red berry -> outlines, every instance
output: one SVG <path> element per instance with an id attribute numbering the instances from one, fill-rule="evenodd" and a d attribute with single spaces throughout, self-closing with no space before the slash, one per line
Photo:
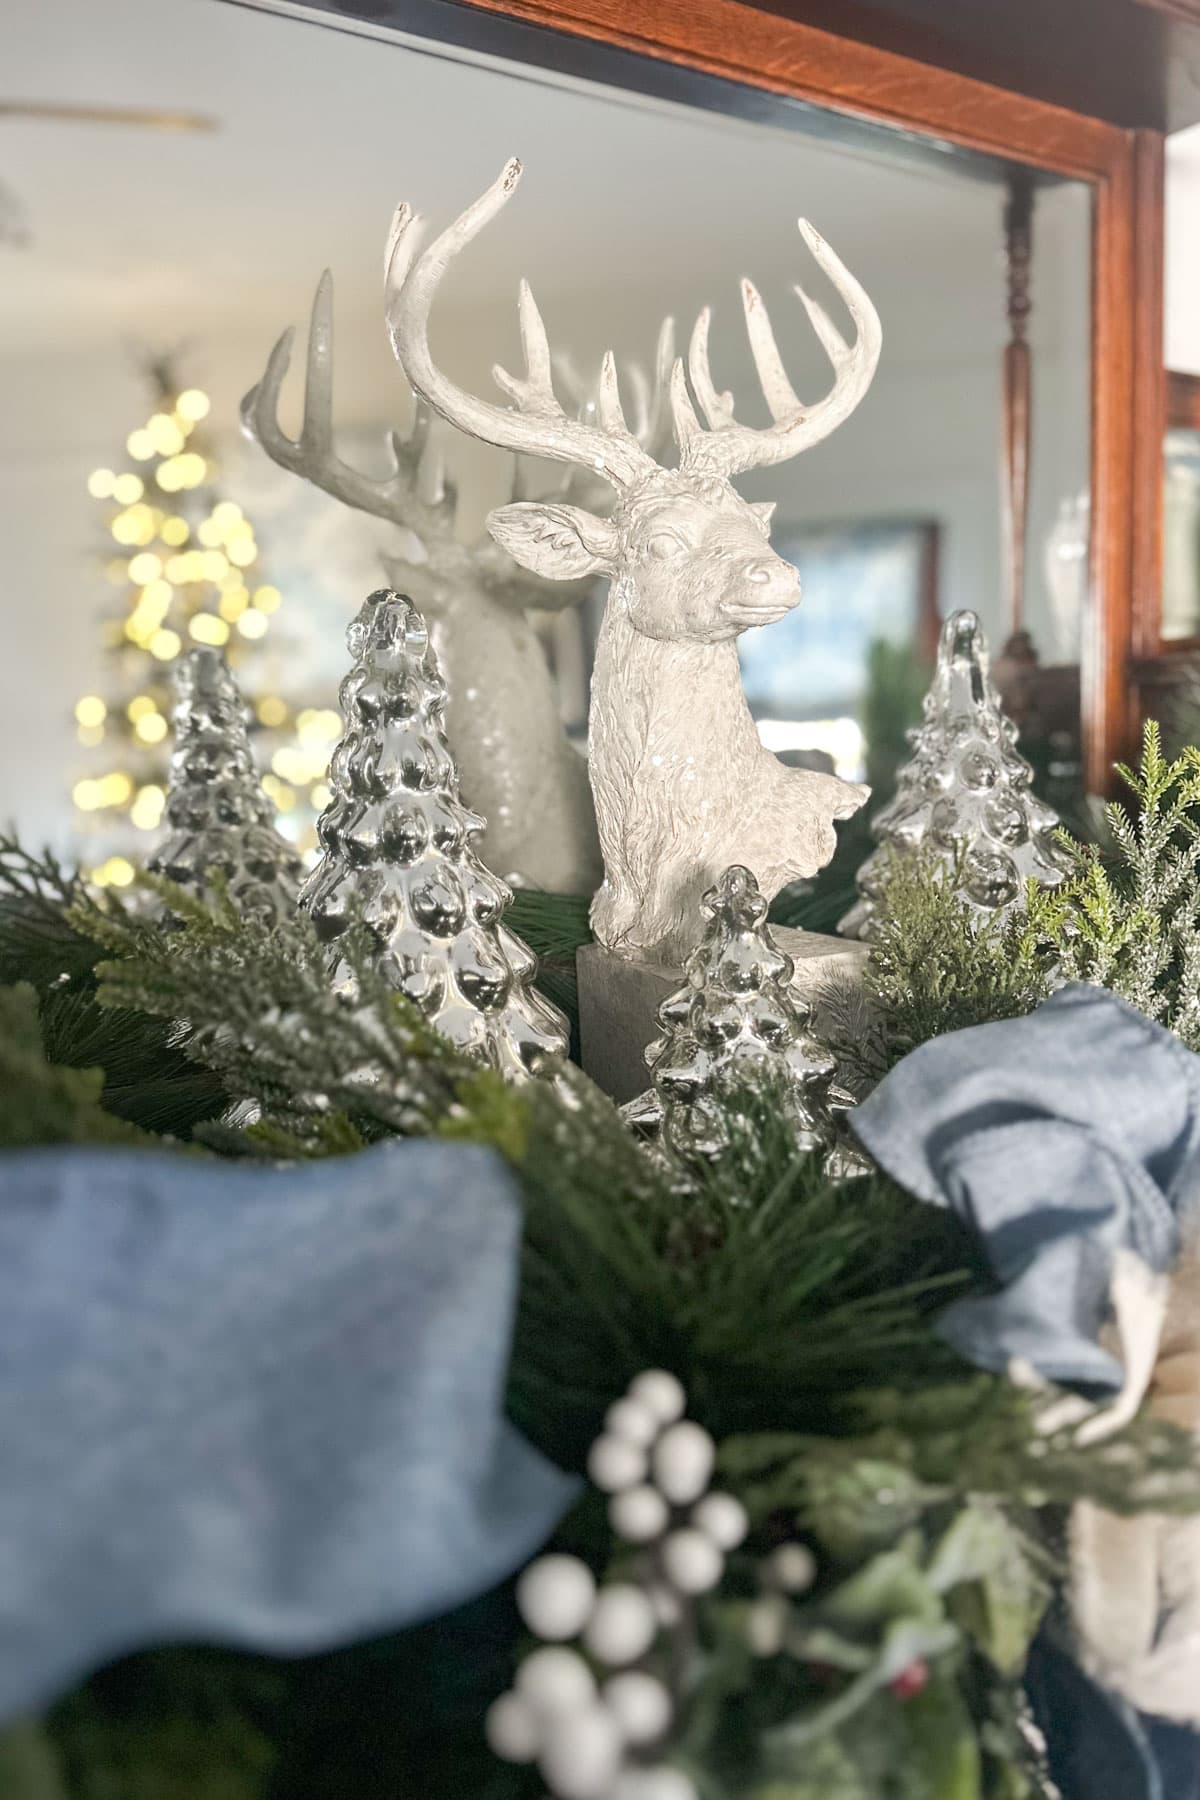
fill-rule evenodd
<path id="1" fill-rule="evenodd" d="M 907 1701 L 919 1695 L 927 1686 L 930 1676 L 929 1666 L 923 1658 L 917 1658 L 895 1678 L 889 1684 L 890 1690 L 900 1701 Z"/>

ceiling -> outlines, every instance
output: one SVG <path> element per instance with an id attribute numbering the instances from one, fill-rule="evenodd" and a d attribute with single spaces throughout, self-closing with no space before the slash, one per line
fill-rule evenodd
<path id="1" fill-rule="evenodd" d="M 929 280 L 973 283 L 998 321 L 998 193 L 947 164 L 945 170 L 886 161 L 797 135 L 597 89 L 578 90 L 520 70 L 503 72 L 218 0 L 43 0 L 7 10 L 0 26 L 0 98 L 182 109 L 213 115 L 216 131 L 186 134 L 0 117 L 0 180 L 19 194 L 34 234 L 30 250 L 0 250 L 0 338 L 6 353 L 85 348 L 133 336 L 270 336 L 298 313 L 324 263 L 334 267 L 347 316 L 378 319 L 379 258 L 394 204 L 406 197 L 439 220 L 460 209 L 516 151 L 528 170 L 520 195 L 451 279 L 449 306 L 512 291 L 526 272 L 542 297 L 646 294 L 686 308 L 707 297 L 734 303 L 733 277 L 744 268 L 767 286 L 804 268 L 793 219 L 803 209 L 869 282 L 901 267 L 915 301 Z"/>

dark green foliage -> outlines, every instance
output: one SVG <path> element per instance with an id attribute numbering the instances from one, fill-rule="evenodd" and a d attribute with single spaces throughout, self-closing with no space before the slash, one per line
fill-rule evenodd
<path id="1" fill-rule="evenodd" d="M 90 898 L 82 883 L 48 853 L 38 857 L 24 851 L 12 839 L 0 837 L 0 982 L 21 979 L 38 992 L 40 1027 L 46 1061 L 68 1068 L 103 1071 L 102 1101 L 105 1111 L 155 1133 L 187 1139 L 196 1123 L 219 1115 L 228 1098 L 213 1072 L 197 1068 L 174 1043 L 173 1025 L 136 1012 L 112 1013 L 96 1004 L 94 967 L 102 951 L 98 935 L 122 921 L 132 930 L 132 917 L 112 896 L 105 912 Z"/>
<path id="2" fill-rule="evenodd" d="M 24 983 L 0 989 L 0 1148 L 18 1148 L 36 1144 L 90 1143 L 95 1144 L 154 1145 L 157 1141 L 104 1109 L 101 1102 L 105 1074 L 101 1068 L 74 1069 L 54 1066 L 47 1060 L 38 1013 L 38 995 L 32 986 Z"/>
<path id="3" fill-rule="evenodd" d="M 85 891 L 77 876 L 60 865 L 48 850 L 40 857 L 25 851 L 12 837 L 0 833 L 0 985 L 24 980 L 40 990 L 64 980 L 87 981 L 95 960 L 95 948 L 87 936 L 67 922 L 67 910 L 85 900 Z"/>
<path id="4" fill-rule="evenodd" d="M 153 1652 L 115 1664 L 56 1707 L 49 1721 L 71 1800 L 264 1800 L 278 1753 L 273 1737 L 287 1684 L 268 1664 L 221 1653 L 173 1649 Z M 5 1792 L 5 1800 L 27 1800 L 22 1794 Z"/>
<path id="5" fill-rule="evenodd" d="M 898 770 L 909 754 L 908 732 L 921 722 L 923 700 L 931 677 L 931 666 L 905 646 L 898 646 L 879 638 L 868 649 L 867 682 L 861 723 L 867 747 L 866 780 L 871 789 L 871 811 L 879 811 L 895 794 Z"/>
<path id="6" fill-rule="evenodd" d="M 578 896 L 553 894 L 534 889 L 516 889 L 504 922 L 538 955 L 540 967 L 534 985 L 566 1014 L 571 1026 L 573 1057 L 579 1053 L 579 1015 L 575 955 L 578 948 L 593 941 L 589 919 L 590 899 Z"/>
<path id="7" fill-rule="evenodd" d="M 771 1092 L 746 1090 L 732 1097 L 730 1150 L 685 1193 L 632 1143 L 613 1106 L 576 1071 L 567 1076 L 569 1109 L 550 1088 L 514 1093 L 483 1077 L 461 1089 L 455 1115 L 443 1130 L 496 1146 L 519 1170 L 527 1208 L 520 1309 L 511 1375 L 510 1411 L 533 1440 L 568 1466 L 578 1467 L 608 1405 L 640 1367 L 663 1365 L 676 1369 L 690 1391 L 694 1412 L 717 1435 L 762 1419 L 820 1431 L 847 1427 L 846 1397 L 857 1384 L 942 1378 L 961 1365 L 930 1332 L 929 1316 L 972 1280 L 972 1246 L 949 1215 L 915 1203 L 883 1178 L 834 1189 L 823 1175 L 819 1158 L 798 1155 Z"/>
<path id="8" fill-rule="evenodd" d="M 1104 809 L 1105 847 L 1083 846 L 1062 832 L 1059 841 L 1070 860 L 1069 879 L 1055 890 L 1028 886 L 1025 912 L 1005 919 L 980 914 L 958 902 L 958 870 L 941 871 L 927 857 L 894 858 L 884 872 L 878 935 L 873 943 L 864 985 L 875 1015 L 871 1037 L 844 1046 L 848 1060 L 861 1071 L 877 1076 L 916 1045 L 955 1029 L 1028 1013 L 1064 980 L 1082 980 L 1108 988 L 1174 1032 L 1189 1048 L 1200 1049 L 1200 749 L 1189 747 L 1172 763 L 1162 753 L 1158 727 L 1148 723 L 1139 769 L 1118 768 L 1137 805 L 1132 813 L 1116 802 Z"/>
<path id="9" fill-rule="evenodd" d="M 1064 889 L 1048 890 L 1029 884 L 1026 911 L 1005 916 L 983 914 L 962 904 L 957 893 L 959 868 L 947 869 L 935 856 L 892 857 L 881 874 L 882 900 L 864 982 L 872 1023 L 869 1035 L 837 1047 L 855 1069 L 876 1079 L 917 1045 L 956 1029 L 1027 1014 L 1049 995 L 1058 958 L 1057 942 L 1071 906 Z"/>
<path id="10" fill-rule="evenodd" d="M 606 1409 L 641 1367 L 666 1365 L 687 1383 L 690 1413 L 722 1440 L 722 1476 L 752 1507 L 755 1555 L 798 1528 L 818 1552 L 819 1582 L 798 1610 L 803 1655 L 752 1663 L 738 1622 L 754 1584 L 747 1566 L 703 1611 L 704 1650 L 680 1756 L 701 1775 L 707 1800 L 1037 1800 L 1015 1725 L 1015 1682 L 1057 1569 L 1052 1552 L 1063 1510 L 1082 1494 L 1119 1510 L 1197 1506 L 1195 1455 L 1186 1436 L 1146 1418 L 1095 1447 L 1080 1442 L 1078 1425 L 1042 1433 L 1036 1397 L 963 1365 L 935 1331 L 945 1301 L 986 1285 L 974 1242 L 948 1213 L 918 1204 L 883 1177 L 831 1188 L 817 1159 L 799 1155 L 769 1087 L 729 1095 L 728 1149 L 686 1185 L 634 1143 L 613 1106 L 575 1068 L 518 1090 L 467 1061 L 380 981 L 353 927 L 343 941 L 359 994 L 356 1006 L 329 993 L 324 953 L 306 919 L 273 929 L 243 921 L 220 894 L 209 907 L 156 883 L 179 918 L 168 930 L 119 907 L 103 913 L 70 882 L 30 894 L 38 984 L 0 992 L 0 1079 L 13 1097 L 7 1141 L 159 1142 L 126 1121 L 195 1132 L 210 1152 L 278 1158 L 349 1154 L 387 1133 L 417 1132 L 492 1145 L 517 1173 L 525 1209 L 520 1290 L 508 1389 L 509 1414 L 545 1453 L 578 1470 Z M 26 1760 L 13 1800 L 537 1800 L 538 1779 L 493 1762 L 481 1741 L 482 1711 L 508 1679 L 518 1626 L 504 1589 L 412 1633 L 289 1665 L 208 1652 L 152 1652 L 98 1675 L 7 1751 Z M 940 1028 L 1024 1011 L 1045 986 L 1060 896 L 1032 895 L 1030 915 L 993 937 L 968 921 L 948 882 L 905 871 L 872 975 L 881 1062 Z M 524 893 L 513 925 L 565 973 L 586 928 L 585 903 Z M 602 1568 L 612 1552 L 602 1504 L 589 1494 L 558 1540 Z M 926 1693 L 903 1704 L 887 1686 L 918 1655 L 931 1665 Z M 258 1103 L 256 1124 L 217 1122 L 225 1099 Z M 58 1065 L 102 1061 L 108 1075 Z"/>
<path id="11" fill-rule="evenodd" d="M 311 1140 L 314 1150 L 326 1151 L 328 1114 L 345 1113 L 361 1143 L 391 1132 L 428 1131 L 446 1113 L 458 1081 L 476 1067 L 444 1039 L 377 972 L 370 935 L 352 926 L 340 943 L 357 988 L 358 1002 L 351 1005 L 329 989 L 326 953 L 306 915 L 280 925 L 242 919 L 219 891 L 211 907 L 162 881 L 151 884 L 178 914 L 177 927 L 168 931 L 127 918 L 94 927 L 110 957 L 97 965 L 100 1005 L 133 1010 L 164 1021 L 187 1020 L 181 1042 L 190 1059 L 214 1072 L 232 1097 L 253 1100 L 290 1133 L 297 1148 Z"/>
<path id="12" fill-rule="evenodd" d="M 1104 809 L 1110 853 L 1073 846 L 1074 877 L 1067 891 L 1071 909 L 1053 936 L 1065 975 L 1106 985 L 1151 1018 L 1165 1024 L 1192 1049 L 1200 1048 L 1200 748 L 1188 745 L 1173 762 L 1163 755 L 1158 726 L 1146 724 L 1141 761 L 1136 771 L 1118 764 L 1118 771 L 1137 803 L 1134 814 L 1116 802 Z"/>
<path id="13" fill-rule="evenodd" d="M 68 1800 L 69 1793 L 58 1751 L 44 1724 L 33 1720 L 22 1720 L 0 1728 L 0 1794 L 7 1800 Z"/>

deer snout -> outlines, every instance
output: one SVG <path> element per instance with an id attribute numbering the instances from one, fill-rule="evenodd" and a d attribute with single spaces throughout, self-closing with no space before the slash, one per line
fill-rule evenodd
<path id="1" fill-rule="evenodd" d="M 794 566 L 775 556 L 754 560 L 744 568 L 738 590 L 726 602 L 722 609 L 727 617 L 742 628 L 776 621 L 797 604 L 800 598 L 799 576 Z"/>

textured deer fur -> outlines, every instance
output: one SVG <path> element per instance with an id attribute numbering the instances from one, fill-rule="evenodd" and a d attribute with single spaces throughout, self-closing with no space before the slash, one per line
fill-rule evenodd
<path id="1" fill-rule="evenodd" d="M 833 822 L 861 806 L 867 791 L 832 777 L 785 767 L 760 744 L 741 686 L 735 639 L 745 628 L 781 619 L 800 599 L 797 572 L 768 546 L 770 507 L 748 503 L 732 487 L 733 474 L 791 457 L 823 438 L 852 412 L 868 388 L 880 353 L 879 322 L 867 295 L 806 221 L 799 222 L 805 241 L 842 296 L 858 330 L 849 347 L 815 301 L 796 289 L 835 369 L 835 386 L 822 402 L 804 407 L 790 388 L 761 299 L 748 281 L 741 286 L 749 341 L 773 424 L 753 429 L 735 421 L 732 397 L 715 389 L 708 361 L 709 311 L 697 318 L 686 363 L 675 361 L 668 389 L 679 467 L 662 467 L 626 426 L 611 353 L 602 365 L 595 419 L 568 418 L 555 396 L 546 330 L 527 284 L 521 286 L 519 310 L 526 369 L 523 379 L 494 370 L 509 407 L 481 400 L 456 387 L 434 364 L 426 336 L 430 308 L 445 268 L 509 199 L 521 172 L 514 160 L 493 186 L 423 252 L 420 223 L 407 205 L 397 210 L 387 256 L 387 316 L 393 348 L 416 393 L 461 429 L 502 447 L 579 465 L 608 482 L 618 497 L 609 517 L 553 500 L 509 504 L 488 518 L 495 542 L 522 566 L 551 581 L 606 574 L 611 583 L 592 682 L 589 764 L 606 875 L 591 912 L 597 939 L 620 953 L 677 961 L 696 940 L 699 896 L 733 862 L 750 868 L 766 895 L 824 865 L 835 845 Z"/>
<path id="2" fill-rule="evenodd" d="M 310 327 L 304 421 L 299 440 L 284 436 L 277 419 L 278 397 L 289 363 L 293 332 L 286 332 L 272 351 L 263 379 L 242 401 L 243 427 L 274 461 L 356 508 L 389 520 L 415 537 L 424 556 L 417 562 L 398 554 L 386 559 L 389 580 L 412 597 L 427 618 L 448 691 L 446 730 L 459 768 L 462 796 L 488 822 L 478 850 L 490 867 L 506 879 L 558 892 L 591 893 L 602 871 L 585 760 L 569 742 L 562 726 L 556 686 L 527 608 L 556 610 L 581 602 L 587 585 L 543 582 L 522 571 L 486 536 L 473 543 L 458 535 L 454 495 L 430 440 L 430 410 L 420 403 L 410 437 L 390 436 L 391 467 L 383 479 L 370 478 L 343 462 L 334 451 L 331 419 L 333 282 L 327 271 L 317 289 Z"/>

